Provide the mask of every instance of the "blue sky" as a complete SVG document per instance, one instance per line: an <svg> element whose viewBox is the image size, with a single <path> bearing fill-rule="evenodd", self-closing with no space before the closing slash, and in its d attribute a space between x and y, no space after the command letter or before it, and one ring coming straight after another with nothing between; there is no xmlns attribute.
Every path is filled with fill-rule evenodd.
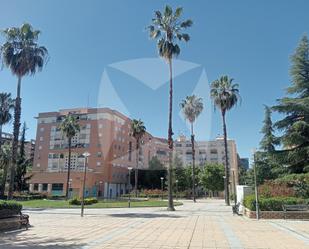
<svg viewBox="0 0 309 249"><path fill-rule="evenodd" d="M181 45L182 51L178 59L195 63L200 66L175 78L175 101L174 130L176 137L180 132L187 133L185 124L177 115L179 102L185 95L190 95L204 68L209 82L214 80L223 74L229 74L239 85L243 103L229 113L227 119L229 137L236 140L240 156L248 158L251 148L258 146L261 136L260 131L263 118L263 104L272 105L276 100L284 95L284 89L290 84L289 71L289 57L303 34L309 31L309 2L305 0L286 1L228 1L153 1L119 0L101 1L79 1L31 0L17 1L1 1L0 29L18 25L24 22L29 22L36 28L42 31L40 43L49 49L50 59L44 71L33 77L24 77L22 85L22 120L26 121L29 128L27 137L35 138L36 126L35 116L40 112L51 111L66 108L86 106L89 94L89 106L94 107L98 105L98 92L102 87L102 76L105 69L109 68L109 77L119 95L129 110L131 117L143 119L149 131L155 136L166 136L167 118L167 85L162 85L156 94L147 95L149 90L136 79L109 67L112 63L141 58L157 58L155 42L150 40L144 28L150 23L154 10L161 9L167 3L174 7L179 6L184 7L184 17L189 17L194 21L194 25L189 31L191 38L190 43ZM206 138L215 138L217 134L221 134L221 121L219 112L213 113L213 108L206 99L206 109L210 116L206 117L205 130L210 129L211 133ZM16 92L16 80L6 68L0 71L0 91ZM203 139L201 121L197 139ZM5 127L5 131L11 131L11 125Z"/></svg>

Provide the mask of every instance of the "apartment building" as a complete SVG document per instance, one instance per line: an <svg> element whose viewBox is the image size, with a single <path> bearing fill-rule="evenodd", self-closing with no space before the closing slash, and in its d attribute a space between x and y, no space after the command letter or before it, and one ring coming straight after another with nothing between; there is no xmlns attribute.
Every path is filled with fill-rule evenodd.
<svg viewBox="0 0 309 249"><path fill-rule="evenodd" d="M223 137L219 137L214 140L208 141L195 141L195 151L196 165L203 167L207 162L212 162L225 164L224 140ZM175 146L174 146L176 154L182 160L184 165L188 165L192 164L192 148L191 141L181 134L175 142ZM228 156L230 171L231 181L233 180L232 176L234 175L235 183L238 184L238 157L236 145L235 141L228 139L227 144L228 142Z"/></svg>
<svg viewBox="0 0 309 249"><path fill-rule="evenodd" d="M55 112L40 113L37 118L37 132L36 139L37 143L34 155L33 175L29 182L29 189L33 192L46 192L52 195L64 195L66 188L66 183L68 164L68 142L66 138L59 128L60 124L67 114L75 115L79 122L80 126L80 132L73 137L72 142L71 170L70 183L70 192L72 196L81 196L82 192L82 185L83 173L85 166L85 158L81 155L86 151L90 153L88 160L87 171L86 189L85 196L103 196L107 198L114 198L126 192L128 188L128 167L136 168L136 162L135 139L130 136L131 130L131 120L127 117L117 111L106 108L79 108L77 109L66 109ZM161 139L154 137L147 132L142 139L139 160L139 169L147 168L149 160L154 156L160 157L163 161L166 160L163 150L164 144Z"/></svg>
<svg viewBox="0 0 309 249"><path fill-rule="evenodd" d="M28 159L32 162L33 162L35 146L35 140L32 139L30 140L25 141L25 153L26 159ZM13 138L13 134L5 132L2 132L1 137L2 137L1 142L2 145L7 145L11 146L12 144Z"/></svg>

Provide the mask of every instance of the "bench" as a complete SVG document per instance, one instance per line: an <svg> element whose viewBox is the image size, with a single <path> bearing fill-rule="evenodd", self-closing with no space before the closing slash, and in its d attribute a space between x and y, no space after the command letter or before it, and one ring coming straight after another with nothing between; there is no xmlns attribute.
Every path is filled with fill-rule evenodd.
<svg viewBox="0 0 309 249"><path fill-rule="evenodd" d="M233 216L235 214L239 214L239 211L240 203L236 203L238 204L232 206Z"/></svg>
<svg viewBox="0 0 309 249"><path fill-rule="evenodd" d="M282 208L284 212L284 219L286 219L287 212L305 212L309 211L309 205L305 204L299 204L297 205L283 205Z"/></svg>
<svg viewBox="0 0 309 249"><path fill-rule="evenodd" d="M27 231L29 226L30 225L29 222L29 215L20 213L20 228L21 228L25 227L26 229Z"/></svg>

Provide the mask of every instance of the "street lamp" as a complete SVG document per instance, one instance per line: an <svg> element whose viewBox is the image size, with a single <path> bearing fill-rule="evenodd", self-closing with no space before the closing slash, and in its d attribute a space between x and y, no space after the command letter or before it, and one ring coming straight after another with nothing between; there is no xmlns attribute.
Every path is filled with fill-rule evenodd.
<svg viewBox="0 0 309 249"><path fill-rule="evenodd" d="M175 183L176 181L176 199L178 202L178 179L176 179Z"/></svg>
<svg viewBox="0 0 309 249"><path fill-rule="evenodd" d="M70 177L69 182L69 198L73 197L71 196L72 194L72 180Z"/></svg>
<svg viewBox="0 0 309 249"><path fill-rule="evenodd" d="M99 197L103 196L102 195L102 187L103 181L99 181Z"/></svg>
<svg viewBox="0 0 309 249"><path fill-rule="evenodd" d="M86 152L83 153L84 159L85 159L84 162L84 168L83 185L82 192L81 209L81 217L83 217L84 213L84 197L85 189L86 175L88 160L89 155L90 157L90 153L86 151Z"/></svg>
<svg viewBox="0 0 309 249"><path fill-rule="evenodd" d="M259 220L259 205L258 200L259 202L258 193L257 177L256 166L256 151L255 147L252 151L253 155L254 171L254 177L255 191L256 207L256 219Z"/></svg>
<svg viewBox="0 0 309 249"><path fill-rule="evenodd" d="M128 167L129 173L129 195L128 206L130 209L131 205L131 173L132 167Z"/></svg>
<svg viewBox="0 0 309 249"><path fill-rule="evenodd" d="M164 189L163 183L164 177L159 178L161 179L161 198L163 201L163 187Z"/></svg>
<svg viewBox="0 0 309 249"><path fill-rule="evenodd" d="M235 173L233 169L232 172L232 177L233 185L234 199L234 204L236 208L237 201L236 196L237 198L236 193L236 184Z"/></svg>

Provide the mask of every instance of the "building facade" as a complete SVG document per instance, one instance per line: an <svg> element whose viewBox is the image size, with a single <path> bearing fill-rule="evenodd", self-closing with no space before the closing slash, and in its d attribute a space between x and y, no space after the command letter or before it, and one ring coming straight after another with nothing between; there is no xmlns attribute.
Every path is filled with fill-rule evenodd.
<svg viewBox="0 0 309 249"><path fill-rule="evenodd" d="M219 137L214 140L208 141L195 141L195 151L196 165L202 167L208 162L213 163L219 163L224 164L225 160L224 141L223 137ZM184 166L192 164L192 148L191 141L184 136L180 136L175 142L174 146L176 155L182 160ZM235 141L228 139L227 144L228 142L228 157L230 172L230 181L235 180L235 183L238 184L238 157L236 145Z"/></svg>
<svg viewBox="0 0 309 249"><path fill-rule="evenodd" d="M86 151L90 153L87 166L87 174L85 196L99 196L107 198L114 198L126 192L128 188L128 167L136 168L136 146L135 139L130 135L131 131L131 120L127 117L117 111L106 108L80 108L78 109L67 109L56 112L52 112L40 113L37 118L37 133L36 137L37 145L35 149L33 169L31 173L33 175L29 182L29 188L31 192L45 192L51 195L64 195L66 190L66 186L68 163L68 142L62 131L58 127L67 114L73 115L77 118L80 126L80 132L73 137L72 144L70 187L70 196L81 196L82 192L82 186L83 174L85 167L85 158L81 155ZM166 160L163 150L164 146L162 139L157 138L147 133L142 137L138 168L143 169L148 168L148 162L153 156L157 156L163 160Z"/></svg>

